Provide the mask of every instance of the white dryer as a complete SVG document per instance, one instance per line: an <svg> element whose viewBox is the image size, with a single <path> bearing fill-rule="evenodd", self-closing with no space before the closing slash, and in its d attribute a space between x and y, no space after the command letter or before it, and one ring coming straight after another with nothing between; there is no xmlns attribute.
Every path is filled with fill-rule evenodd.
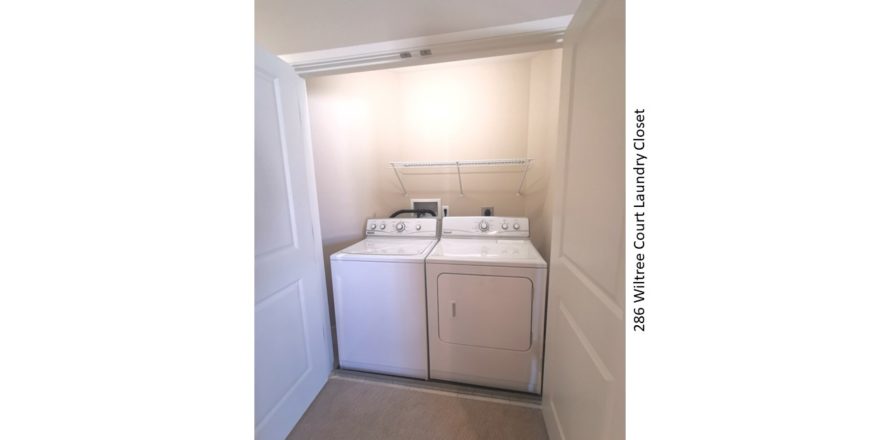
<svg viewBox="0 0 880 440"><path fill-rule="evenodd" d="M547 264L529 240L529 223L527 218L483 217L446 217L443 222L441 239L426 260L428 326L431 378L541 394L542 376Z"/></svg>
<svg viewBox="0 0 880 440"><path fill-rule="evenodd" d="M365 239L330 256L339 359L342 368L368 371L428 379L425 290L425 258L437 242L438 223L436 218L371 219L367 222Z"/></svg>

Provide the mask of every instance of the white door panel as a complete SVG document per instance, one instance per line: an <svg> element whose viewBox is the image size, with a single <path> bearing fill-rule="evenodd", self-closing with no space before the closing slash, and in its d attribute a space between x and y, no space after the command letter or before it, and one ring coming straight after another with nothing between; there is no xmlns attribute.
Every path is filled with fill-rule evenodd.
<svg viewBox="0 0 880 440"><path fill-rule="evenodd" d="M317 212L317 205L307 121L304 82L281 60L257 47L255 51L255 236L255 434L258 439L284 439L327 380L331 367L327 304Z"/></svg>
<svg viewBox="0 0 880 440"><path fill-rule="evenodd" d="M584 0L565 35L560 123L560 146L557 154L552 249L548 295L547 340L543 408L549 435L553 439L611 440L625 438L624 382L625 378L624 271L625 191L624 187L625 149L625 23L624 0Z"/></svg>
<svg viewBox="0 0 880 440"><path fill-rule="evenodd" d="M607 435L612 399L617 397L611 388L615 379L605 367L602 361L572 318L570 313L563 303L559 310L559 321L554 329L555 346L572 348L565 355L565 361L554 364L552 382L556 385L553 389L550 408L544 408L553 412L553 421L559 427L558 431L565 434L564 438L597 439L622 438Z"/></svg>
<svg viewBox="0 0 880 440"><path fill-rule="evenodd" d="M255 381L255 414L258 420L264 418L275 402L280 401L286 391L292 388L308 369L311 360L306 346L305 332L302 326L304 322L301 283L297 282L258 304L255 311L255 376L261 379ZM287 337L278 337L278 335L287 335Z"/></svg>
<svg viewBox="0 0 880 440"><path fill-rule="evenodd" d="M288 146L281 127L284 117L278 81L270 73L257 68L255 72L255 114L260 116L255 118L255 142L258 146L255 151L255 253L261 256L274 249L282 249L289 246L297 248L296 235L295 209L289 184L291 166L286 163L286 150ZM293 147L300 147L299 143L293 140Z"/></svg>

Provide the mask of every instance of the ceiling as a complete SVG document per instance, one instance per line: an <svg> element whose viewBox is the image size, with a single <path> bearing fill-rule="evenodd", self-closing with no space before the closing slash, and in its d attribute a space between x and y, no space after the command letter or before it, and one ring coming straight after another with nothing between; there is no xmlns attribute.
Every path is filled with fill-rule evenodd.
<svg viewBox="0 0 880 440"><path fill-rule="evenodd" d="M257 43L271 52L279 55L395 40L499 26L573 14L581 0L255 0L255 31Z"/></svg>

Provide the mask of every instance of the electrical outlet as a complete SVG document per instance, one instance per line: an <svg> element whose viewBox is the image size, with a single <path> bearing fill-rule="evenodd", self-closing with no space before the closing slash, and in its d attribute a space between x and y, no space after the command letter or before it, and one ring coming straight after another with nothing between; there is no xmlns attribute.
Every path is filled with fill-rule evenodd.
<svg viewBox="0 0 880 440"><path fill-rule="evenodd" d="M494 216L494 207L482 207L481 210L481 216Z"/></svg>

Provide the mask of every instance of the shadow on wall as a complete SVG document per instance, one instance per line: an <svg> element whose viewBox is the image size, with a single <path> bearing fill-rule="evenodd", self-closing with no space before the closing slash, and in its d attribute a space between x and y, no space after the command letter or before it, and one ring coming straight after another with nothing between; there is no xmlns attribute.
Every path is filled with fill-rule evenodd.
<svg viewBox="0 0 880 440"><path fill-rule="evenodd" d="M338 368L338 350L335 321L335 307L333 297L332 276L330 262L330 256L335 253L363 239L362 235L326 238L322 242L326 284L327 288L328 302L333 350L334 361L334 368Z"/></svg>

